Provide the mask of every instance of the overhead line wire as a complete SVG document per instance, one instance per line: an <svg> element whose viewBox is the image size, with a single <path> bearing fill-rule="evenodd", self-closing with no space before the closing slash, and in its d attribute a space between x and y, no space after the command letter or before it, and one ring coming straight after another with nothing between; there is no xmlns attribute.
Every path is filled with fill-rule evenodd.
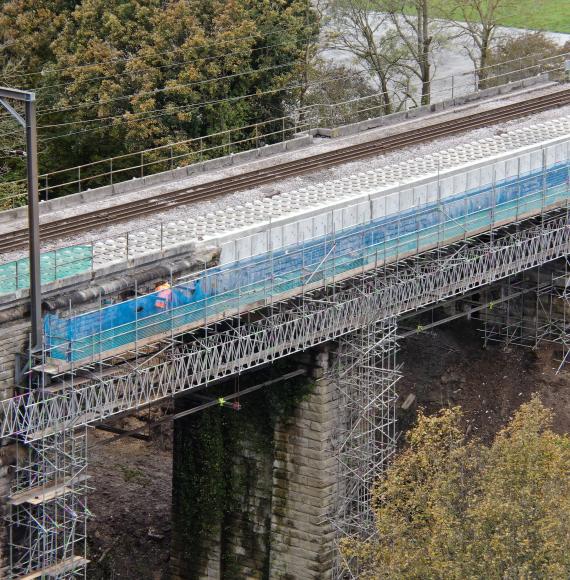
<svg viewBox="0 0 570 580"><path fill-rule="evenodd" d="M44 115L49 113L64 112L86 107L100 106L137 97L153 96L161 93L173 91L198 85L202 85L240 77L257 73L262 73L285 68L295 64L298 59L285 63L259 69L251 69L247 71L192 82L178 85L168 86L138 93L134 93L96 102L84 103L59 108L45 109L37 112ZM62 124L54 125L41 125L37 128L43 128L55 126L62 126ZM74 124L78 122L70 122L67 124ZM85 123L91 120L84 120ZM99 119L93 119L94 122Z"/></svg>
<svg viewBox="0 0 570 580"><path fill-rule="evenodd" d="M172 68L192 63L213 61L241 54L247 51L256 52L288 44L288 40L283 42L244 49L215 56L203 57L156 67L154 69ZM54 107L47 109L38 109L38 115L42 115L43 113L62 112L88 106L97 106L105 103L104 102L95 102L88 103L80 103L76 105L71 105L67 107ZM112 75L95 77L90 79L85 79L86 82L92 82L96 80L105 80L131 74L127 71ZM70 86L74 84L73 82L51 85L47 85L26 90L40 91L63 86L64 87ZM91 64L80 65L59 69L53 69L47 72L53 72L57 70L67 70L79 67L93 67L101 63L89 63ZM114 100L121 100L139 95L137 94L132 94L115 98ZM124 60L128 61L140 59L143 60L147 57L145 56L137 56ZM259 35L248 36L230 40L233 42L246 38L255 38ZM157 55L179 52L182 49L177 49L170 51L166 51ZM12 117L6 114L0 114L0 120L5 119L11 119ZM35 75L40 73L17 73L17 76ZM270 31L260 36L268 36L273 33ZM303 41L303 46L309 43L308 38ZM191 48L196 48L202 45L196 45ZM274 29L274 31L284 30L286 29ZM218 77L222 80L225 77ZM169 90L168 87L162 90ZM6 76L16 76L14 74ZM113 102L109 100L105 102Z"/></svg>
<svg viewBox="0 0 570 580"><path fill-rule="evenodd" d="M145 115L149 113L163 113L168 114L174 111L180 111L189 108L196 108L212 104L218 104L228 101L237 101L252 97L266 95L304 87L315 86L328 83L339 80L346 80L374 69L370 68L356 71L352 74L327 79L323 79L319 81L304 83L299 83L279 88L244 95L240 95L233 97L229 97L185 105L181 105L170 109L170 111L164 111L164 108L156 109L149 111L143 111L138 113L128 112L118 115L112 115L100 118L81 120L49 125L42 125L38 126L39 129L52 128L74 125L91 123L119 119L123 118L125 114L136 115ZM173 87L175 89L180 87Z"/></svg>
<svg viewBox="0 0 570 580"><path fill-rule="evenodd" d="M20 129L12 131L3 133L0 134L0 138L5 137L12 135L20 135L22 134L22 130Z"/></svg>
<svg viewBox="0 0 570 580"><path fill-rule="evenodd" d="M88 103L84 103L67 107L38 110L39 115L44 114L70 111L85 107L100 106L137 97L153 96L159 94L178 90L194 86L198 86L230 79L238 78L242 76L282 69L295 65L300 59L295 59L286 63L258 69L253 69L246 71L209 79L205 79L188 83L158 88L153 90L116 97L103 101ZM107 117L81 120L55 124L42 125L38 125L38 129L42 129L51 128L96 122L122 117L125 113L112 117ZM1 137L20 133L18 130L0 134ZM162 111L164 109L154 109L156 110L138 113L130 113L135 115ZM11 121L11 116L8 115L4 118Z"/></svg>
<svg viewBox="0 0 570 580"><path fill-rule="evenodd" d="M249 48L234 52L225 53L217 56L201 57L193 59L180 61L180 62L157 66L153 67L154 70L160 70L168 68L173 68L193 63L213 61L249 52L256 52L288 44L288 40L283 42L270 45L265 45L255 48ZM83 79L83 82L90 82L106 80L133 74L132 71L124 71L112 75L100 76ZM72 82L47 85L43 85L30 90L38 92L52 88L67 87L73 85L76 81L70 81ZM308 41L304 43L309 44Z"/></svg>
<svg viewBox="0 0 570 580"><path fill-rule="evenodd" d="M144 120L148 120L178 113L201 108L208 105L219 104L227 102L235 102L249 98L263 96L300 88L321 85L341 80L349 79L356 75L369 72L370 68L355 72L353 75L347 75L339 77L334 77L315 82L305 83L300 83L280 88L272 89L266 91L231 97L176 107L166 111L159 109L153 111L138 113L131 113L131 115L141 115L158 112L158 114L136 119L125 119L124 115L112 116L100 119L90 120L90 122L110 120L117 120L121 123ZM70 136L89 133L90 132L109 128L113 125L106 125L99 127L94 127L90 129L75 131L51 137L40 139L40 142L46 142ZM57 127L58 125L49 127L52 128Z"/></svg>

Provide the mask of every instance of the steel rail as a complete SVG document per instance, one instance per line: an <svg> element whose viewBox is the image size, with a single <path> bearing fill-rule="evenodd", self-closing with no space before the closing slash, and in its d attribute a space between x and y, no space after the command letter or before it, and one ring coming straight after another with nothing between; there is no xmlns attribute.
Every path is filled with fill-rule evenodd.
<svg viewBox="0 0 570 580"><path fill-rule="evenodd" d="M119 205L84 213L75 217L62 219L42 224L40 228L42 240L62 238L110 224L152 214L189 203L211 199L226 194L255 187L279 180L308 173L429 141L540 112L570 103L570 88L546 96L542 96L482 112L471 114L456 120L437 123L419 129L413 129L364 143L349 146L297 160L282 163L270 168L255 170L239 175L220 179ZM15 250L26 244L27 228L5 233L0 241L0 253Z"/></svg>

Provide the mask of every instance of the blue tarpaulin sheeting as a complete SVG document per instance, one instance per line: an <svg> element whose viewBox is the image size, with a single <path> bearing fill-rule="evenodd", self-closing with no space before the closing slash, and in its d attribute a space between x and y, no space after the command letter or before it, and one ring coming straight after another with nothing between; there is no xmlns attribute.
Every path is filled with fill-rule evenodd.
<svg viewBox="0 0 570 580"><path fill-rule="evenodd" d="M360 267L375 259L382 259L430 246L435 242L456 237L500 221L548 206L568 196L568 162L549 167L546 178L542 171L497 183L494 187L478 189L445 200L441 203L432 203L341 232L314 240L304 246L297 245L267 254L201 272L193 282L175 286L163 307L158 292L112 305L93 312L65 318L52 315L45 316L44 326L50 358L67 360L81 360L164 332L168 332L224 311L278 295L301 286L308 280L312 282Z"/></svg>

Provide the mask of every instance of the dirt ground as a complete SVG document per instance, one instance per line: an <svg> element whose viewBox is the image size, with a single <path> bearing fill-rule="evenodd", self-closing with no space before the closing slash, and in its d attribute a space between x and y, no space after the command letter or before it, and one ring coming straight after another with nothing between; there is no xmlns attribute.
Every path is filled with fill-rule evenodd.
<svg viewBox="0 0 570 580"><path fill-rule="evenodd" d="M171 431L157 438L156 434L150 442L126 437L108 445L95 445L111 438L111 434L93 430L89 443L95 446L89 451L90 473L92 477L89 481L93 489L88 498L88 507L94 514L88 525L90 569L87 577L99 580L160 580L167 577L170 541L172 456ZM128 430L143 426L144 422L133 416L116 425Z"/></svg>
<svg viewBox="0 0 570 580"><path fill-rule="evenodd" d="M449 405L461 405L470 424L472 434L488 441L505 423L517 407L535 392L540 393L545 403L556 411L555 428L562 432L570 432L570 368L556 375L560 353L545 348L536 353L526 349L514 348L507 352L498 344L483 350L481 336L474 323L459 321L453 324L411 337L402 342L400 360L403 364L403 376L398 387L401 404L411 392L417 397L410 410L399 412L399 428L405 430L412 421L418 405L424 406L430 412ZM89 525L89 546L92 563L89 577L99 580L159 580L168 578L172 460L170 434L168 430L159 438L149 442L126 438L105 446L95 446L90 453L93 492L89 499L89 507L95 514ZM90 444L102 442L113 435L94 430ZM129 418L121 425L126 428L134 428L145 423L136 418Z"/></svg>
<svg viewBox="0 0 570 580"><path fill-rule="evenodd" d="M407 338L402 344L400 360L403 364L403 375L398 388L401 403L410 392L416 395L418 404L433 412L444 406L461 406L471 426L471 433L487 442L505 424L522 402L527 401L533 393L539 393L544 403L555 411L554 429L561 432L570 432L570 365L557 374L562 354L551 347L543 347L537 352L524 348L514 347L506 351L500 344L492 344L487 349L483 348L482 336L475 323L462 320L430 332ZM400 429L405 429L413 418L413 413L400 412Z"/></svg>

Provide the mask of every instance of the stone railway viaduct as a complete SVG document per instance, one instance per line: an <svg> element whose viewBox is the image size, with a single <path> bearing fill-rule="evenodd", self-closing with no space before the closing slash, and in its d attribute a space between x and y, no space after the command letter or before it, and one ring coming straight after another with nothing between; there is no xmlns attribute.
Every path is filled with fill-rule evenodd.
<svg viewBox="0 0 570 580"><path fill-rule="evenodd" d="M213 236L188 235L188 240L153 252L154 234L140 231L141 255L115 261L121 243L102 243L91 257L91 269L52 281L45 288L45 342L43 352L27 361L21 357L29 330L26 289L0 295L0 380L3 446L0 451L0 492L3 496L2 578L80 578L86 574L87 470L86 443L88 429L155 404L173 403L175 422L172 573L175 578L271 578L283 580L358 577L358 562L342 562L337 543L344 538L374 533L369 504L372 485L395 451L397 382L402 372L396 360L402 317L421 331L423 313L437 308L437 323L476 312L486 319L486 338L536 345L545 339L566 345L567 259L570 241L569 196L570 119L562 118L381 169L277 196L238 215L212 216ZM227 483L211 492L229 496L224 510L215 505L206 526L203 517L193 529L196 491L184 473L207 447L223 466ZM260 407L256 414L248 410L239 429L228 420L208 425L194 411L202 406L229 407L238 377L240 389ZM157 309L156 282L171 279L173 286L166 310ZM177 224L174 238L200 225ZM284 395L276 408L269 391Z"/></svg>

